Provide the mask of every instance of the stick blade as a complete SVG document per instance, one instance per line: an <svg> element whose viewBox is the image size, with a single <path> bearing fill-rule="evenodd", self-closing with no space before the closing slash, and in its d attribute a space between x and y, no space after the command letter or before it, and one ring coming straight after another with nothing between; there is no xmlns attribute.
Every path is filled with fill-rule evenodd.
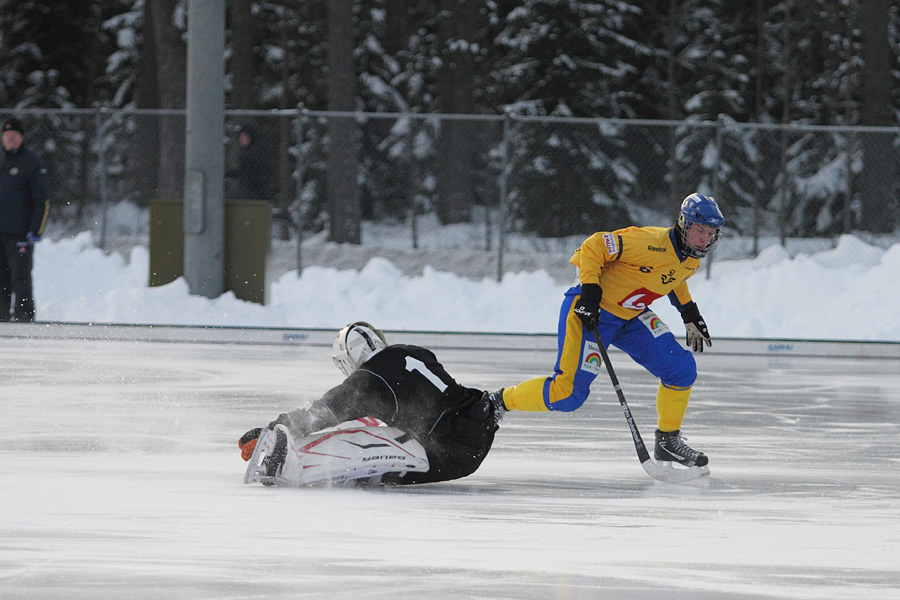
<svg viewBox="0 0 900 600"><path fill-rule="evenodd" d="M696 466L684 468L665 467L648 458L644 461L641 464L647 474L654 479L660 481L668 483L682 483L696 479L705 476L709 476L710 472L709 468L705 466L701 467Z"/></svg>

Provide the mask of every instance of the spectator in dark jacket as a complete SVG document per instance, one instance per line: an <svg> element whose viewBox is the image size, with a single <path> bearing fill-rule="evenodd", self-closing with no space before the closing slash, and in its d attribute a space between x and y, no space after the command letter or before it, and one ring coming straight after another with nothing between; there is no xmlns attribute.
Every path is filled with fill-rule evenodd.
<svg viewBox="0 0 900 600"><path fill-rule="evenodd" d="M257 135L255 128L250 125L245 125L241 128L238 140L240 145L240 154L237 169L228 174L236 176L240 185L241 199L272 201L271 189L272 183L272 158L270 153Z"/></svg>
<svg viewBox="0 0 900 600"><path fill-rule="evenodd" d="M33 322L35 317L32 277L34 243L41 239L48 216L50 194L47 171L42 161L32 152L25 147L23 126L20 120L13 117L4 122L2 133L3 154L0 158L0 322L7 322L13 319L19 322Z"/></svg>

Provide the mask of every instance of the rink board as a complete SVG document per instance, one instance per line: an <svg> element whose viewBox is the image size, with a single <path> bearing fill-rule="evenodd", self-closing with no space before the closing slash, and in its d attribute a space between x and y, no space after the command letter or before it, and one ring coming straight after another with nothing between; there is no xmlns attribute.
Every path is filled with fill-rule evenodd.
<svg viewBox="0 0 900 600"><path fill-rule="evenodd" d="M331 346L336 331L332 329L257 328L155 325L43 323L31 324L14 324L0 324L0 337L17 337L86 340L129 340L140 341L317 346ZM900 359L900 342L773 339L715 338L712 347L704 351L711 354L737 355ZM557 343L556 334L530 333L515 334L505 333L405 331L385 330L389 340L437 349L454 349L540 351L555 351Z"/></svg>

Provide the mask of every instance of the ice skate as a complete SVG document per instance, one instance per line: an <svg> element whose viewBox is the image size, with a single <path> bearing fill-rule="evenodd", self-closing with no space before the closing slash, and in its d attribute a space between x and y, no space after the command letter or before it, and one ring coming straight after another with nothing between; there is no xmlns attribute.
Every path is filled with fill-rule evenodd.
<svg viewBox="0 0 900 600"><path fill-rule="evenodd" d="M485 394L491 403L493 412L493 420L495 425L499 425L500 422L505 414L508 410L503 400L503 392L504 388L491 392L485 392Z"/></svg>
<svg viewBox="0 0 900 600"><path fill-rule="evenodd" d="M695 466L702 467L708 465L708 457L703 453L693 449L686 444L683 440L680 430L669 432L662 432L657 428L654 455L655 459L659 461L677 463L687 467L691 467Z"/></svg>
<svg viewBox="0 0 900 600"><path fill-rule="evenodd" d="M266 485L273 485L281 475L287 454L289 440L287 430L284 426L280 425L273 430L266 429L261 433L248 466L244 479L244 483L260 482Z"/></svg>

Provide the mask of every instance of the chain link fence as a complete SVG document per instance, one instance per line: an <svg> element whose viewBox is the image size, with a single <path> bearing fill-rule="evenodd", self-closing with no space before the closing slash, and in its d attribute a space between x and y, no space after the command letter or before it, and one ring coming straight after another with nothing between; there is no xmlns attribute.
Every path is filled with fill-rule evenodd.
<svg viewBox="0 0 900 600"><path fill-rule="evenodd" d="M478 222L485 235L474 244L495 255L498 277L517 251L558 253L566 258L587 234L632 225L671 225L681 198L696 190L717 197L729 222L717 258L750 257L772 243L802 251L829 248L841 234L854 232L875 243L890 243L900 221L900 128L788 126L737 123L724 117L716 121L653 121L478 115L339 113L299 109L282 111L226 111L226 198L270 201L281 239L301 240L328 228L332 209L327 194L330 125L334 119L350 120L356 128L358 201L351 208L351 218L361 222L403 222L408 228L408 249L420 249L418 226L424 215L436 215L442 223ZM181 110L18 109L7 112L24 119L27 144L47 162L53 191L52 230L69 233L92 229L101 248L117 233L108 230L109 214L119 206L146 207L152 199L180 199L183 195L185 115Z"/></svg>

